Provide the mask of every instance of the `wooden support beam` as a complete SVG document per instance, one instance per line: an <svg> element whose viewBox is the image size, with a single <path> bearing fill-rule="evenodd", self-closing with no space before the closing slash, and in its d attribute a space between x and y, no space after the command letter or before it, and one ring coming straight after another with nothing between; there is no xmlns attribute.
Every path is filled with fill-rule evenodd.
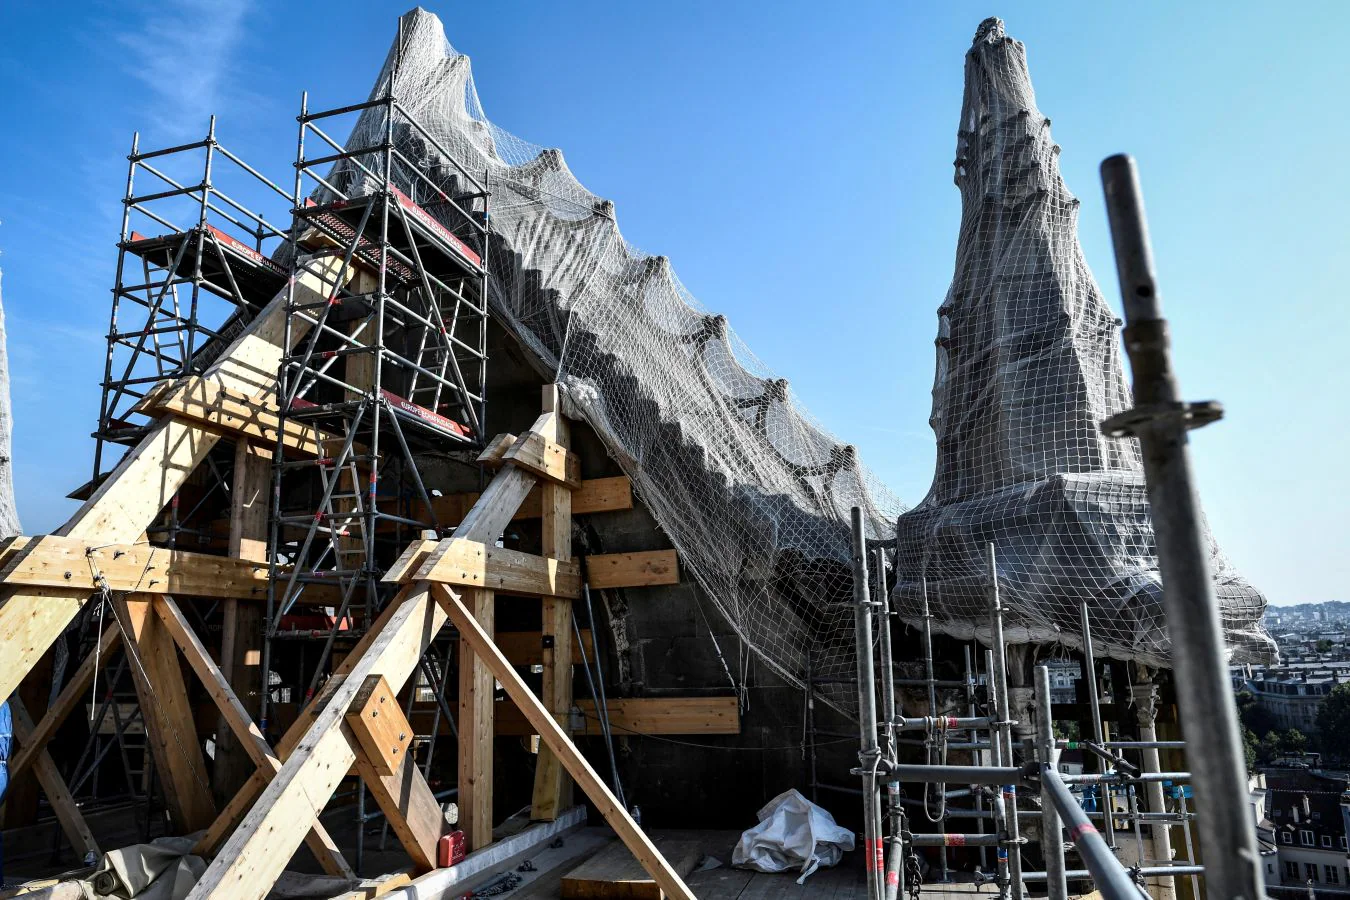
<svg viewBox="0 0 1350 900"><path fill-rule="evenodd" d="M186 420L170 417L161 419L94 492L60 531L60 535L85 540L97 545L136 542L220 437ZM69 588L23 588L5 588L0 595L0 645L7 649L0 657L0 697L10 696L39 657L50 647L90 596L88 592ZM284 350L289 287L278 293L202 377L256 397L272 389ZM327 298L340 285L341 259L329 256L313 258L304 264L293 283L297 303ZM294 341L304 336L304 328L290 330Z"/></svg>
<svg viewBox="0 0 1350 900"><path fill-rule="evenodd" d="M675 550L660 550L643 552L589 555L585 559L587 583L594 589L609 589L678 584L680 580L677 555Z"/></svg>
<svg viewBox="0 0 1350 900"><path fill-rule="evenodd" d="M105 662L108 656L119 644L122 638L120 628L115 620L106 627L95 650L88 655L43 716L9 764L9 777L11 782L16 781L73 711L81 705L99 667Z"/></svg>
<svg viewBox="0 0 1350 900"><path fill-rule="evenodd" d="M405 588L386 608L361 642L292 726L289 754L284 740L279 750L286 758L281 768L261 792L189 895L190 900L227 897L239 900L260 900L267 894L300 843L303 831L313 825L332 794L358 757L342 727L353 699L370 674L383 675L393 688L400 689L414 671L423 652L447 619L444 613L430 597L427 586L417 585Z"/></svg>
<svg viewBox="0 0 1350 900"><path fill-rule="evenodd" d="M262 564L267 562L268 517L272 480L272 450L241 440L236 443L231 489L229 557ZM260 713L262 682L261 658L265 611L259 602L242 602L235 597L228 597L223 602L220 670L226 683L233 688L249 718L256 719ZM216 729L216 753L213 769L213 786L217 803L224 804L240 790L257 767L222 713Z"/></svg>
<svg viewBox="0 0 1350 900"><path fill-rule="evenodd" d="M19 696L15 694L9 698L14 736L20 745L31 744L36 748L32 764L37 779L51 806L64 833L79 857L86 858L88 854L99 855L100 851L92 833L84 819L51 757L41 744L34 742L35 726Z"/></svg>
<svg viewBox="0 0 1350 900"><path fill-rule="evenodd" d="M522 667L544 665L544 636L542 632L532 631L503 632L499 631L494 634L494 641L513 665ZM587 628L581 630L582 645L578 645L574 639L571 643L571 656L573 665L582 664L582 646L584 646L587 659L593 658L594 644L591 630Z"/></svg>
<svg viewBox="0 0 1350 900"><path fill-rule="evenodd" d="M242 600L256 604L265 600L270 576L267 563L139 544L99 543L86 539L48 535L12 538L0 554L0 585L28 589L69 590L86 598L102 588L99 577L111 591ZM338 598L335 589L319 586L322 597L306 597L308 603L330 605Z"/></svg>
<svg viewBox="0 0 1350 900"><path fill-rule="evenodd" d="M221 719L257 771L268 777L281 768L281 761L269 745L251 715L199 639L171 597L154 597L153 608L160 621L212 698L220 712ZM326 874L348 878L355 877L337 845L316 819L305 840Z"/></svg>
<svg viewBox="0 0 1350 900"><path fill-rule="evenodd" d="M252 779L231 807L248 811L189 895L189 900L203 900L216 894L242 900L262 900L300 842L298 827L311 825L357 757L342 729L346 712L364 680L372 674L383 675L393 689L401 689L448 615L431 597L430 584L421 582L405 587L388 606L297 719L278 748L285 760L280 772L256 794L262 779ZM533 475L510 463L493 480L452 536L488 544L496 541L535 482ZM223 832L218 821L201 843L213 846ZM413 558L421 549L420 541L408 554Z"/></svg>
<svg viewBox="0 0 1350 900"><path fill-rule="evenodd" d="M579 458L560 443L547 438L538 431L531 431L512 443L503 456L503 462L512 462L544 480L574 490L581 486Z"/></svg>
<svg viewBox="0 0 1350 900"><path fill-rule="evenodd" d="M447 827L441 808L409 750L413 738L412 729L397 702L397 695L382 676L370 675L356 696L345 718L358 746L356 762L358 773L367 784L390 825L410 856L417 872L426 872L436 867L437 843Z"/></svg>
<svg viewBox="0 0 1350 900"><path fill-rule="evenodd" d="M562 877L559 897L565 900L665 900L665 895L659 886L647 876L628 849L618 844L613 844L589 858ZM655 844L681 878L694 870L703 855L700 841L664 837L656 839Z"/></svg>
<svg viewBox="0 0 1350 900"><path fill-rule="evenodd" d="M557 590L542 598L541 617L543 645L542 701L560 723L565 723L572 703L573 600L581 594L579 583L578 591L564 596ZM541 504L541 550L543 555L559 561L557 565L572 564L572 487L550 481L543 481L539 484ZM538 821L552 821L572 803L571 782L556 755L546 745L539 747L531 805L531 819ZM570 431L562 412L558 385L550 384L543 387L542 405L545 415L552 414L549 431L539 432L545 443L555 447L572 459L577 458L566 449L570 443ZM509 459L517 449L514 445L507 455Z"/></svg>
<svg viewBox="0 0 1350 900"><path fill-rule="evenodd" d="M614 698L606 701L612 730L619 735L723 735L740 733L741 728L738 701L733 697L687 698L648 697L644 698ZM499 700L496 712L496 733L499 737L528 735L536 733L525 718L511 703ZM582 729L573 728L568 721L562 722L570 734L602 736L599 719L594 702L583 698L575 704L581 715Z"/></svg>
<svg viewBox="0 0 1350 900"><path fill-rule="evenodd" d="M632 484L626 475L583 480L579 489L572 492L572 516L629 510L633 508ZM431 498L437 521L447 527L456 525L481 496L475 491L445 495ZM514 516L515 521L538 519L542 517L542 485L537 485L524 500ZM389 522L388 528L392 529L394 524Z"/></svg>
<svg viewBox="0 0 1350 900"><path fill-rule="evenodd" d="M133 681L169 814L178 833L186 834L209 826L216 816L205 762L172 637L159 617L151 614L151 598L145 595L114 596L114 608L124 632L124 649L130 658Z"/></svg>
<svg viewBox="0 0 1350 900"><path fill-rule="evenodd" d="M382 676L372 675L366 681L354 699L345 719L354 735L370 769L379 775L391 775L398 771L412 744L413 732L398 703L397 693L393 691Z"/></svg>
<svg viewBox="0 0 1350 900"><path fill-rule="evenodd" d="M403 575L404 579L433 581L465 588L484 588L497 592L533 596L577 598L581 593L580 566L573 562L533 555L519 551L461 539L450 539L435 556L435 562L428 561L413 575Z"/></svg>
<svg viewBox="0 0 1350 900"><path fill-rule="evenodd" d="M458 781L459 827L464 833L468 850L477 850L492 842L493 794L494 680L488 666L480 660L472 644L461 635L458 645L459 675L458 729L459 735ZM464 601L482 630L489 635L494 631L494 599L491 590L463 590Z"/></svg>
<svg viewBox="0 0 1350 900"><path fill-rule="evenodd" d="M235 437L268 449L275 448L280 419L276 398L269 394L257 397L199 376L189 376L148 395L132 410L154 418L170 414L221 435ZM282 442L285 456L322 457L333 441L342 441L340 437L295 420L286 420Z"/></svg>
<svg viewBox="0 0 1350 900"><path fill-rule="evenodd" d="M544 741L557 755L565 767L643 867L668 896L680 900L694 900L694 895L610 791L541 702L497 648L472 613L455 594L443 585L433 585L431 590L438 604L447 611L453 624L487 664L513 701L519 706Z"/></svg>

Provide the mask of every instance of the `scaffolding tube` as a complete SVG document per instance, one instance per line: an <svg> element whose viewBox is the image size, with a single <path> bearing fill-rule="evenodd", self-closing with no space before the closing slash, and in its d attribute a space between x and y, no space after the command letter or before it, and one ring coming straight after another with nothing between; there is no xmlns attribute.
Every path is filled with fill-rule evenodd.
<svg viewBox="0 0 1350 900"><path fill-rule="evenodd" d="M1056 753L1050 689L1049 668L1038 665L1035 669L1035 694L1038 712L1037 721L1037 746L1041 770L1042 830L1042 851L1046 868L1049 900L1067 900L1068 894L1065 873L1066 869L1061 819L1047 790L1046 771L1055 771Z"/></svg>
<svg viewBox="0 0 1350 900"><path fill-rule="evenodd" d="M1159 299L1139 182L1132 158L1118 154L1103 161L1101 171L1125 315L1124 344L1132 367L1135 407L1102 423L1104 432L1117 436L1136 436L1140 442L1156 543L1179 708L1186 733L1206 735L1206 752L1194 758L1196 794L1207 810L1198 823L1201 848L1214 867L1205 880L1208 895L1215 900L1261 897L1264 892L1260 859L1250 818L1244 758L1220 618L1187 447L1187 428L1205 425L1222 415L1217 404L1184 404L1171 363L1170 339Z"/></svg>

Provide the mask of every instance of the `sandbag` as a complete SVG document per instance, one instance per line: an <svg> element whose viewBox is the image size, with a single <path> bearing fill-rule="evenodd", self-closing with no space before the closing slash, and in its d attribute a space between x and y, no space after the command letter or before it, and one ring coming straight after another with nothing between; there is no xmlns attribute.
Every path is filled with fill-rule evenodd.
<svg viewBox="0 0 1350 900"><path fill-rule="evenodd" d="M759 824L743 833L733 853L733 866L764 872L779 872L799 867L801 873L796 883L801 884L819 867L837 865L845 851L854 850L855 836L851 831L838 825L829 812L811 802L795 789L790 789L776 797L757 812Z"/></svg>

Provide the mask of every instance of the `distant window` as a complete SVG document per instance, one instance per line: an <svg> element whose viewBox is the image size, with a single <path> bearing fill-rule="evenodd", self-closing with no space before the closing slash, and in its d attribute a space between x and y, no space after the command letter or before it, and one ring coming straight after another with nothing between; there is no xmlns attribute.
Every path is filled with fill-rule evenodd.
<svg viewBox="0 0 1350 900"><path fill-rule="evenodd" d="M1286 878L1297 879L1299 874L1298 866L1297 862L1291 861L1286 861L1284 865Z"/></svg>
<svg viewBox="0 0 1350 900"><path fill-rule="evenodd" d="M1347 836L1343 835L1339 837L1339 841L1341 849L1347 849Z"/></svg>
<svg viewBox="0 0 1350 900"><path fill-rule="evenodd" d="M1333 865L1325 865L1324 867L1325 879L1328 884L1339 884L1339 871L1337 866Z"/></svg>
<svg viewBox="0 0 1350 900"><path fill-rule="evenodd" d="M1303 846L1311 847L1315 845L1314 835L1312 831L1308 830L1300 830L1300 841Z"/></svg>
<svg viewBox="0 0 1350 900"><path fill-rule="evenodd" d="M1281 832L1280 835L1281 841L1286 844L1293 844L1293 837L1291 832Z"/></svg>
<svg viewBox="0 0 1350 900"><path fill-rule="evenodd" d="M1311 819L1314 821L1320 821L1321 817L1321 812L1311 812Z"/></svg>
<svg viewBox="0 0 1350 900"><path fill-rule="evenodd" d="M1327 848L1332 848L1332 842L1330 836L1324 835L1321 838L1321 843L1322 847Z"/></svg>
<svg viewBox="0 0 1350 900"><path fill-rule="evenodd" d="M1313 863L1305 863L1305 872L1307 880L1317 882L1320 880L1318 874L1317 865Z"/></svg>

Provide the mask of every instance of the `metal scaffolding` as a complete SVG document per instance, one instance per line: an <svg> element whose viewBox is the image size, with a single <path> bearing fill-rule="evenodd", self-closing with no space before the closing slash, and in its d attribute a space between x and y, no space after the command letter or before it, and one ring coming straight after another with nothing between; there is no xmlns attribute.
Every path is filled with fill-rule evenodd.
<svg viewBox="0 0 1350 900"><path fill-rule="evenodd" d="M134 418L149 389L167 380L200 373L286 283L287 269L271 258L290 241L290 232L234 198L276 195L290 203L292 196L217 140L215 117L211 117L206 137L200 141L152 151L141 151L139 133L132 137L107 344L92 480L75 495L91 493L117 463L109 457L109 444L134 446L151 426ZM181 172L201 173L190 184Z"/></svg>

